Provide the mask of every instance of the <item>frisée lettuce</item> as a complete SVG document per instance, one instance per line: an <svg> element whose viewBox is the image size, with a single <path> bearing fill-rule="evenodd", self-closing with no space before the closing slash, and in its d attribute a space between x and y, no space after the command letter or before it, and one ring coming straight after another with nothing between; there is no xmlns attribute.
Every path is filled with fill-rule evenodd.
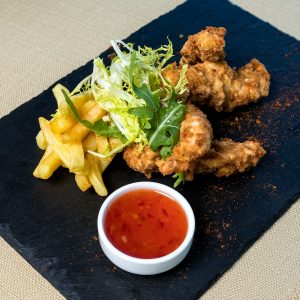
<svg viewBox="0 0 300 300"><path fill-rule="evenodd" d="M109 113L115 129L109 128L102 121L95 124L85 124L85 120L80 120L83 125L99 134L105 130L106 134L119 132L123 138L123 148L133 142L140 144L141 148L148 144L153 151L159 151L161 157L165 158L169 156L179 139L180 124L184 116L185 108L182 97L187 91L187 82L185 78L186 66L182 68L180 79L175 87L165 80L163 71L173 54L173 45L168 39L168 44L155 49L140 46L135 49L133 44L124 42L120 40L112 40L111 44L117 56L111 62L110 66L106 66L101 58L95 58L93 66L93 73L80 82L70 95L83 92L91 91L100 107ZM71 107L72 112L76 114L75 107ZM108 152L107 156L113 154Z"/></svg>

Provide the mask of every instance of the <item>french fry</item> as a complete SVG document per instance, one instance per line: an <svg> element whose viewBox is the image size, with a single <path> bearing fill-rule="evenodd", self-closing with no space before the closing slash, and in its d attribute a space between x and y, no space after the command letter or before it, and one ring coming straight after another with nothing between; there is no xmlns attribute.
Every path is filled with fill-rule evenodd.
<svg viewBox="0 0 300 300"><path fill-rule="evenodd" d="M86 158L86 156L84 160L84 165L83 169L82 169L79 171L78 172L74 172L75 174L82 175L89 175L90 171L90 164Z"/></svg>
<svg viewBox="0 0 300 300"><path fill-rule="evenodd" d="M87 136L90 131L89 129L80 123L77 123L69 132L63 135L63 142L77 141L81 141ZM83 119L93 123L102 118L106 113L100 106L94 104L94 107L87 113L82 117Z"/></svg>
<svg viewBox="0 0 300 300"><path fill-rule="evenodd" d="M47 179L52 176L55 170L62 164L66 167L70 168L70 172L77 172L82 171L82 158L79 169L71 165L71 169L68 161L62 161L59 155L53 151L49 156L45 162L41 160L38 166L40 171L39 172L39 176L35 176L43 179ZM96 120L101 118L105 112L97 105L93 111L86 113L85 118L95 122ZM78 140L82 140L89 132L87 128L80 126L78 127L82 129L77 128L70 136L75 138L76 132L80 131L81 135L79 139L70 139L74 144L74 140L77 140L76 144L80 144ZM49 125L48 121L44 119L43 123L47 123ZM81 148L77 153L80 152L81 154ZM72 163L76 162L75 158ZM82 124L77 124L74 126L81 125ZM93 103L94 107L96 105ZM67 143L64 147L68 145ZM79 147L82 145L78 145ZM46 165L49 164L49 166ZM51 130L50 131L51 134Z"/></svg>
<svg viewBox="0 0 300 300"><path fill-rule="evenodd" d="M41 129L36 137L36 141L39 148L45 150L44 154L33 173L35 177L43 179L48 179L55 171L60 166L68 168L70 172L75 173L75 180L78 187L84 192L93 186L97 194L101 196L107 196L107 191L102 178L102 173L112 160L114 155L106 159L100 159L89 153L83 154L89 150L105 154L121 144L118 139L109 139L105 137L97 137L96 134L79 122L75 120L69 107L65 100L62 90L69 94L68 90L59 83L52 89L57 102L58 112L50 122L44 118L40 117L39 122ZM106 113L95 101L92 93L86 92L70 96L71 99L81 118L93 123L102 118Z"/></svg>
<svg viewBox="0 0 300 300"><path fill-rule="evenodd" d="M87 153L86 156L88 163L89 161L90 168L90 172L88 176L89 180L94 188L97 194L101 196L106 196L108 193L103 181L100 167L99 160L98 158L89 153Z"/></svg>
<svg viewBox="0 0 300 300"><path fill-rule="evenodd" d="M52 149L50 146L47 146L46 151L45 151L43 156L33 173L34 176L41 179L46 179L50 178L56 169L60 166L61 162L60 158L57 155Z"/></svg>
<svg viewBox="0 0 300 300"><path fill-rule="evenodd" d="M100 166L102 173L104 172L111 162L115 156L116 155L112 155L112 156L106 159L100 159Z"/></svg>
<svg viewBox="0 0 300 300"><path fill-rule="evenodd" d="M61 84L57 84L52 90L52 91L57 102L57 106L59 111L62 116L70 116L71 114L71 112L65 100L62 90L63 90L68 94L70 93L68 89L62 85Z"/></svg>
<svg viewBox="0 0 300 300"><path fill-rule="evenodd" d="M58 109L61 115L64 116L70 116L71 112L65 100L62 90L63 90L68 94L70 93L67 88L60 84L57 84L52 90L52 91L57 102ZM86 93L77 94L70 97L73 103L77 110L80 110L86 102L87 102L94 99L93 94L88 92L84 92Z"/></svg>
<svg viewBox="0 0 300 300"><path fill-rule="evenodd" d="M84 139L82 145L83 143L83 148L85 152L88 150L96 151L97 146L96 143L96 136L94 132L90 132L86 138Z"/></svg>
<svg viewBox="0 0 300 300"><path fill-rule="evenodd" d="M122 142L117 138L106 138L106 142L104 139L104 137L98 137L96 138L97 144L97 149L98 153L103 154L105 154L105 148L108 147L108 149L113 150L118 147L122 145ZM104 172L115 156L115 154L111 155L111 156L104 159L100 159L100 166L102 173ZM107 144L108 142L108 146Z"/></svg>
<svg viewBox="0 0 300 300"><path fill-rule="evenodd" d="M97 152L104 155L108 153L111 149L109 142L107 137L101 136L96 136L96 138ZM99 159L101 172L103 173L112 160L114 156L109 156L111 157L104 158Z"/></svg>
<svg viewBox="0 0 300 300"><path fill-rule="evenodd" d="M87 101L82 107L78 109L78 112L81 118L82 118L89 113L89 112L95 105L95 101Z"/></svg>
<svg viewBox="0 0 300 300"><path fill-rule="evenodd" d="M70 170L70 172L78 172L83 169L84 165L84 154L82 144L79 142L74 142L66 144L62 143L59 135L55 135L51 130L49 123L50 122L40 116L39 120L40 126L43 133L47 142L52 148L54 152L58 155L61 160Z"/></svg>
<svg viewBox="0 0 300 300"><path fill-rule="evenodd" d="M64 133L68 131L76 124L76 120L71 116L58 116L50 121L50 125L51 129L54 133Z"/></svg>
<svg viewBox="0 0 300 300"><path fill-rule="evenodd" d="M33 176L37 178L41 178L40 177L39 167L41 163L52 151L51 147L49 145L45 150L43 155L39 163L33 172Z"/></svg>
<svg viewBox="0 0 300 300"><path fill-rule="evenodd" d="M91 186L91 184L87 175L83 175L75 174L75 180L77 185L80 189L80 190L84 192L90 188Z"/></svg>
<svg viewBox="0 0 300 300"><path fill-rule="evenodd" d="M59 156L54 152L51 150L52 152L46 157L42 160L40 162L37 167L35 171L38 170L38 176L35 175L35 177L37 177L41 179L45 179L45 180L51 177L52 175L58 168L61 164L61 160Z"/></svg>
<svg viewBox="0 0 300 300"><path fill-rule="evenodd" d="M101 136L96 136L95 140L96 142L97 152L104 155L110 151L110 145L107 137Z"/></svg>
<svg viewBox="0 0 300 300"><path fill-rule="evenodd" d="M72 101L77 110L78 111L82 110L82 109L87 102L91 100L94 100L94 97L92 93L86 92L84 93L78 94L71 96L70 97L70 98Z"/></svg>
<svg viewBox="0 0 300 300"><path fill-rule="evenodd" d="M41 150L45 150L47 146L47 143L42 131L40 130L37 135L36 137L36 141L37 145Z"/></svg>
<svg viewBox="0 0 300 300"><path fill-rule="evenodd" d="M120 139L119 138L115 138L111 137L109 139L109 143L112 150L122 145L122 143Z"/></svg>
<svg viewBox="0 0 300 300"><path fill-rule="evenodd" d="M62 94L61 89L69 93L69 92L65 87L59 84L53 88L53 92L59 107L65 107L61 109L65 111L64 115L69 115L67 116L59 116L52 119L50 123L52 131L55 133L62 133L66 132L72 128L76 123L73 117L66 112L65 105L61 104L65 101ZM70 97L73 103L77 110L79 110L89 101L94 99L93 94L88 92L78 94ZM40 149L45 150L47 146L47 143L45 139L41 130L40 130L36 137L37 144ZM90 106L94 106L94 102L90 101L92 102L85 108L87 109L92 107Z"/></svg>
<svg viewBox="0 0 300 300"><path fill-rule="evenodd" d="M81 142L71 142L66 148L69 152L70 162L69 166L66 164L69 168L70 172L74 172L74 173L83 171L84 169L84 154L83 147Z"/></svg>

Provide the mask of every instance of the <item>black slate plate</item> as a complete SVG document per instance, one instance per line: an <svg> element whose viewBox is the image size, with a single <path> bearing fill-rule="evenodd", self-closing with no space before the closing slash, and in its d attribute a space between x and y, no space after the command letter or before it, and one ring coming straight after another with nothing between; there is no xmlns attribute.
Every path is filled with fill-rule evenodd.
<svg viewBox="0 0 300 300"><path fill-rule="evenodd" d="M191 299L200 295L245 252L248 247L298 198L300 190L300 164L299 160L300 138L299 70L300 64L300 43L226 1L190 1L154 21L130 36L129 41L156 47L166 42L166 35L174 42L175 49L179 50L183 43L178 34L188 35L195 32L207 25L224 26L228 29L227 44L228 61L232 65L239 66L256 57L266 64L272 75L271 95L258 104L239 109L230 114L219 114L208 112L216 137L228 137L238 140L243 140L250 136L259 137L268 152L258 167L247 173L229 178L218 179L207 176L198 176L195 180L178 189L190 201L195 213L197 226L194 243L189 255L178 267L162 275L146 277L132 275L114 267L103 254L95 238L97 234L96 218L103 199L96 196L94 192L81 193L75 185L73 176L60 169L50 181L40 181L32 177L32 172L42 154L35 145L34 137L38 130L37 116L50 116L55 107L50 88L17 109L0 121L0 138L1 142L0 157L1 165L0 180L0 233L18 251L46 278L69 299ZM104 178L110 192L127 183L144 180L143 176L128 169L120 156L111 165ZM58 81L70 88L91 72L91 62ZM156 175L153 180L172 185L172 180ZM106 58L110 50L101 55Z"/></svg>

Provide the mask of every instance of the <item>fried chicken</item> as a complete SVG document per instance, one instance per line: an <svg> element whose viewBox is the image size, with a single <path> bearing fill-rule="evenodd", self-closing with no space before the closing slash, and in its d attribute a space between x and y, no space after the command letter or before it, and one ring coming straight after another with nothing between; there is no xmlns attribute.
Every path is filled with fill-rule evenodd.
<svg viewBox="0 0 300 300"><path fill-rule="evenodd" d="M158 172L158 169L155 163L158 158L159 160L159 154L151 150L149 146L145 146L142 150L138 144L132 144L124 149L123 156L123 157L127 164L130 168L136 171L144 174L147 178L151 178L152 173L154 172Z"/></svg>
<svg viewBox="0 0 300 300"><path fill-rule="evenodd" d="M186 74L188 82L188 87L190 91L189 99L200 106L207 106L212 107L217 111L231 111L235 108L252 102L256 102L261 98L268 95L270 82L270 76L264 65L256 59L252 59L249 63L237 70L231 68L225 61L215 62L211 62L207 61L193 65L188 67ZM181 71L181 67L174 64L164 71L165 78L174 85L178 82Z"/></svg>
<svg viewBox="0 0 300 300"><path fill-rule="evenodd" d="M190 64L190 65L205 61L217 61L224 60L225 56L224 48L225 46L225 42L224 37L226 33L226 29L222 27L215 27L207 26L205 29L196 34L189 36L187 41L184 45L180 52L182 57L180 63L183 64Z"/></svg>
<svg viewBox="0 0 300 300"><path fill-rule="evenodd" d="M248 170L253 167L255 167L260 160L266 153L263 147L258 142L254 141L246 141L241 143L232 141L231 139L223 139L218 141L213 141L211 149L205 156L199 159L196 163L194 171L196 173L211 173L218 177L229 176L233 174L243 172Z"/></svg>
<svg viewBox="0 0 300 300"><path fill-rule="evenodd" d="M144 174L149 178L151 177L151 173L159 171L164 175L187 171L191 168L195 160L207 153L211 147L212 133L211 125L204 114L192 104L187 104L187 107L184 119L181 124L179 142L173 149L172 155L165 160L159 157L157 153L151 150L149 146L144 147L143 149L139 149L138 145L136 144L126 148L123 156L129 167Z"/></svg>
<svg viewBox="0 0 300 300"><path fill-rule="evenodd" d="M135 170L145 174L149 179L152 172L160 172L164 175L167 175L178 172L185 172L185 180L193 180L195 174L212 174L218 177L227 177L234 174L244 172L256 166L266 152L259 142L254 141L236 142L230 139L213 140L211 148L205 155L195 160L188 160L184 161L176 160L171 156L169 161L159 158L158 154L154 152L147 146L143 150L139 150L137 145L134 145L124 150L124 158L129 166ZM162 172L166 168L167 172Z"/></svg>
<svg viewBox="0 0 300 300"><path fill-rule="evenodd" d="M175 62L164 70L163 75L169 82L175 86L179 80L183 64L188 64L186 75L189 91L187 109L181 125L179 143L173 148L172 155L165 159L161 158L158 153L152 151L148 145L142 149L135 143L124 150L124 158L129 167L144 174L149 178L154 171L167 175L180 172L184 172L186 180L193 180L194 174L210 173L218 177L227 176L246 171L255 166L266 153L262 146L256 141L235 142L230 139L212 140L213 135L211 126L205 115L196 107L190 101L198 105L211 107L218 111L231 111L235 108L252 102L256 102L261 98L269 94L270 76L265 66L258 59L253 59L246 65L238 69L232 68L224 61L225 55L224 49L226 29L222 27L208 27L196 34L190 36L179 53L183 56L178 67Z"/></svg>
<svg viewBox="0 0 300 300"><path fill-rule="evenodd" d="M212 130L211 125L204 114L197 108L192 104L186 104L187 107L184 119L181 124L180 131L180 138L178 143L173 149L172 155L165 160L160 158L156 161L156 165L159 171L164 175L169 175L174 173L181 172L188 170L191 166L194 161L208 152L211 146L212 134Z"/></svg>

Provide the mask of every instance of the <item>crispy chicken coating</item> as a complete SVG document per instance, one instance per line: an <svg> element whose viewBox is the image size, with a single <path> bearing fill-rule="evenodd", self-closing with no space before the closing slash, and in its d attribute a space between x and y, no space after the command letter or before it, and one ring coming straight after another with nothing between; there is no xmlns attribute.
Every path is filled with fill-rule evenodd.
<svg viewBox="0 0 300 300"><path fill-rule="evenodd" d="M149 178L151 177L151 173L159 171L164 175L172 174L177 172L186 171L193 165L194 161L208 152L211 146L212 134L212 127L204 114L192 104L187 104L187 107L184 119L181 124L179 142L173 149L172 155L165 160L161 158L158 154L152 151L149 146L144 147L142 150L135 144L125 149L123 156L129 167L144 174Z"/></svg>
<svg viewBox="0 0 300 300"><path fill-rule="evenodd" d="M237 70L231 68L225 61L217 62L211 62L207 61L188 67L186 74L188 82L188 87L190 91L189 99L201 106L207 106L212 107L217 111L231 111L235 108L252 102L256 102L261 98L269 94L270 76L264 65L256 59L252 59L249 63ZM178 82L181 71L181 67L174 64L164 71L165 78L174 85Z"/></svg>
<svg viewBox="0 0 300 300"><path fill-rule="evenodd" d="M232 141L231 139L223 139L218 141L213 141L211 150L203 157L198 160L196 164L194 172L197 173L211 173L218 177L229 176L233 174L243 172L248 170L253 167L255 167L260 160L266 153L264 149L259 142L253 141L246 141L242 143Z"/></svg>
<svg viewBox="0 0 300 300"><path fill-rule="evenodd" d="M134 170L144 174L147 178L151 178L152 171L153 172L158 172L158 169L155 163L156 161L159 157L158 153L155 152L151 150L149 146L146 146L142 149L141 150L138 144L133 144L130 146L125 148L123 153L123 157L129 167Z"/></svg>
<svg viewBox="0 0 300 300"><path fill-rule="evenodd" d="M192 104L187 104L187 107L184 119L181 124L180 131L180 138L178 143L173 149L172 155L166 159L158 159L155 164L163 175L167 175L188 170L191 166L194 161L208 152L211 146L212 134L212 130L211 125L204 114L197 108Z"/></svg>
<svg viewBox="0 0 300 300"><path fill-rule="evenodd" d="M183 64L190 64L190 65L205 61L219 61L225 59L225 51L224 53L225 42L224 37L226 33L226 29L222 27L215 27L207 26L205 29L196 34L189 36L187 41L184 45L180 52L182 57L180 63Z"/></svg>

